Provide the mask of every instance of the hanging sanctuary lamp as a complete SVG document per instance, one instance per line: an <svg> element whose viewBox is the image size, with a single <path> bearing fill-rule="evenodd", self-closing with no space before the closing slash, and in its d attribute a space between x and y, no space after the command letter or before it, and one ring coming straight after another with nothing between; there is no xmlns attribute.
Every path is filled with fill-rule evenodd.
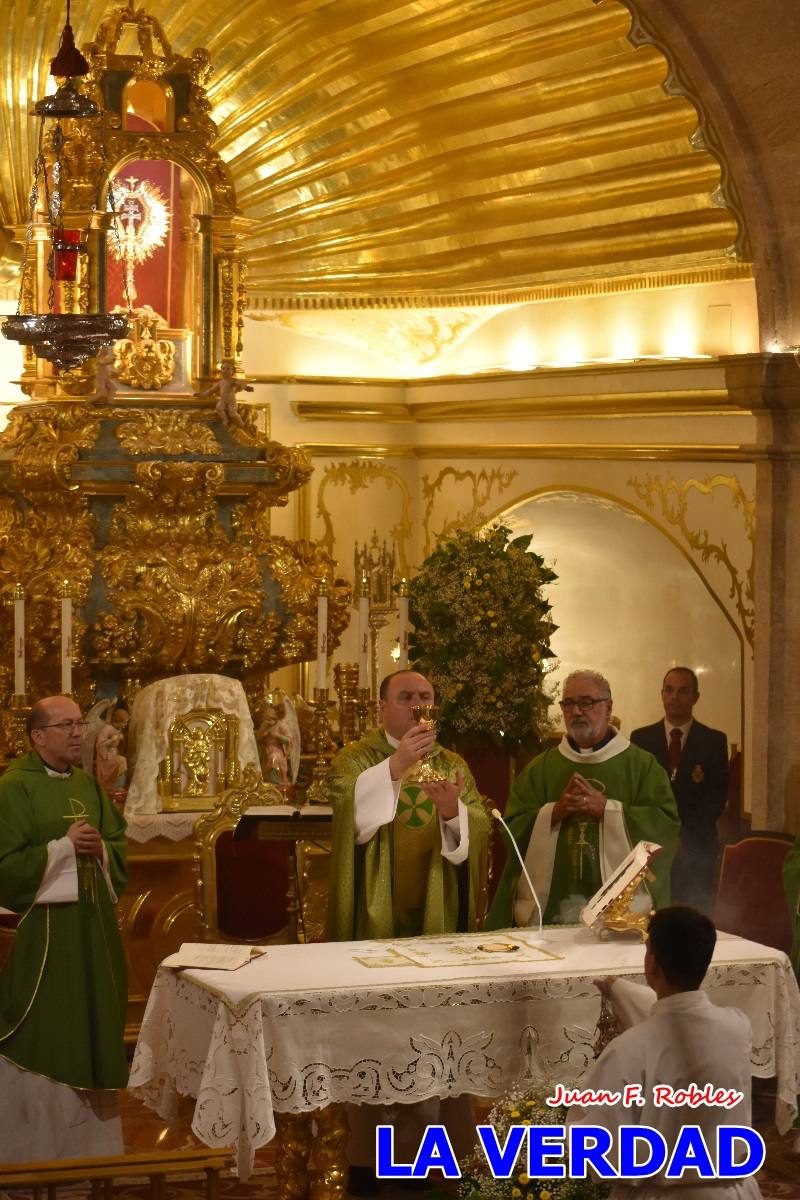
<svg viewBox="0 0 800 1200"><path fill-rule="evenodd" d="M98 119L101 115L98 105L79 91L76 81L90 73L89 64L75 45L70 19L70 0L67 0L66 20L56 57L51 61L50 72L54 78L64 80L52 95L47 95L35 103L33 112L39 119L38 148L34 166L21 276L20 296L16 315L5 318L1 332L8 339L30 347L37 358L45 359L60 369L69 370L96 356L103 347L128 335L129 328L127 316L121 313L63 311L63 284L74 284L79 277L81 256L87 256L88 229L64 228L63 198L65 133L60 122ZM30 252L37 218L47 226L50 247L46 265L49 282L46 312L23 312L27 274L36 269ZM100 174L92 212L98 212L102 179ZM109 205L113 213L113 191L109 189Z"/></svg>

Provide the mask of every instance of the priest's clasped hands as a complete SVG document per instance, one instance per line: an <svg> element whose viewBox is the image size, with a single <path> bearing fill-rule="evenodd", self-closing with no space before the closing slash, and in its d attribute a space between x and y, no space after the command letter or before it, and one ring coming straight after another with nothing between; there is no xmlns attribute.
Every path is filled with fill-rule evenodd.
<svg viewBox="0 0 800 1200"><path fill-rule="evenodd" d="M433 749L436 737L436 729L418 724L413 724L402 737L396 750L389 760L391 779L398 780L412 766ZM454 781L446 780L436 783L420 783L420 787L432 801L445 821L458 815L458 801L464 782L463 773L459 770Z"/></svg>
<svg viewBox="0 0 800 1200"><path fill-rule="evenodd" d="M595 788L579 772L574 772L570 777L553 809L551 823L554 826L569 816L588 817L602 820L606 804L606 796Z"/></svg>
<svg viewBox="0 0 800 1200"><path fill-rule="evenodd" d="M103 841L100 832L84 820L76 820L67 830L66 835L73 843L77 855L93 856L99 859L103 858Z"/></svg>

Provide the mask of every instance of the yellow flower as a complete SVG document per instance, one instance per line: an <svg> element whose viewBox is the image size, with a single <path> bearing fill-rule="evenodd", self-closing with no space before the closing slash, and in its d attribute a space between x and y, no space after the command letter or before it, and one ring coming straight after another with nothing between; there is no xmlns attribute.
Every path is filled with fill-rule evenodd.
<svg viewBox="0 0 800 1200"><path fill-rule="evenodd" d="M492 618L496 615L495 614L494 610L489 609L486 614L488 618Z"/></svg>
<svg viewBox="0 0 800 1200"><path fill-rule="evenodd" d="M466 579L463 583L463 586L465 590L469 590L471 586L470 580Z"/></svg>
<svg viewBox="0 0 800 1200"><path fill-rule="evenodd" d="M511 1194L515 1199L522 1196L522 1192L517 1188L512 1188Z"/></svg>
<svg viewBox="0 0 800 1200"><path fill-rule="evenodd" d="M542 1189L539 1194L539 1200L551 1200L552 1193L546 1189Z"/></svg>
<svg viewBox="0 0 800 1200"><path fill-rule="evenodd" d="M521 1173L518 1178L519 1183L523 1185L527 1185L530 1181L530 1176L526 1173Z"/></svg>
<svg viewBox="0 0 800 1200"><path fill-rule="evenodd" d="M520 1114L518 1110L514 1109L515 1110L511 1110L510 1115L513 1118L517 1118L521 1115Z"/></svg>
<svg viewBox="0 0 800 1200"><path fill-rule="evenodd" d="M483 581L479 578L475 578L475 585L477 586L481 586Z"/></svg>

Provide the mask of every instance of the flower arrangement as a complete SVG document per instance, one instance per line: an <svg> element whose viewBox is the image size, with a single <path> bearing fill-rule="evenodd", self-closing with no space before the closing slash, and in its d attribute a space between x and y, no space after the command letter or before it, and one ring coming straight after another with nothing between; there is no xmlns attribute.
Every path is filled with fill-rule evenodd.
<svg viewBox="0 0 800 1200"><path fill-rule="evenodd" d="M508 1179L496 1178L492 1175L482 1148L476 1147L472 1154L461 1163L462 1177L458 1187L459 1200L600 1200L608 1194L608 1188L587 1179L559 1179L537 1180L526 1173L522 1153ZM567 1111L565 1107L549 1107L544 1103L549 1091L539 1088L528 1090L514 1088L497 1102L490 1111L485 1122L495 1128L498 1144L504 1145L511 1125L564 1125Z"/></svg>
<svg viewBox="0 0 800 1200"><path fill-rule="evenodd" d="M409 640L409 657L415 668L425 674L437 689L440 710L439 733L443 744L460 747L490 743L505 746L511 753L519 743L534 751L547 724L548 697L544 681L554 658L548 642L556 627L549 618L550 606L542 594L542 586L558 578L530 548L530 535L512 539L510 529L499 523L481 531L462 530L441 540L433 553L426 558L409 588L411 622L416 627Z"/></svg>

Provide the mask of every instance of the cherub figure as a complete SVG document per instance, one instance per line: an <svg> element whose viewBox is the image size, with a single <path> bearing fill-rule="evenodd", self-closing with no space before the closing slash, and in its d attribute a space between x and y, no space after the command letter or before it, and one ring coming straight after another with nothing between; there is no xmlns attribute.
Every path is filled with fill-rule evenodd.
<svg viewBox="0 0 800 1200"><path fill-rule="evenodd" d="M218 398L215 405L215 410L226 427L245 428L244 423L238 411L236 400L236 392L241 391L253 392L253 387L234 377L234 363L229 360L222 361L220 378L216 380L207 388L195 394L199 399L216 394Z"/></svg>
<svg viewBox="0 0 800 1200"><path fill-rule="evenodd" d="M117 386L114 369L115 359L114 349L109 345L105 345L99 352L96 358L95 393L87 399L90 401L107 404L113 404L117 390Z"/></svg>

